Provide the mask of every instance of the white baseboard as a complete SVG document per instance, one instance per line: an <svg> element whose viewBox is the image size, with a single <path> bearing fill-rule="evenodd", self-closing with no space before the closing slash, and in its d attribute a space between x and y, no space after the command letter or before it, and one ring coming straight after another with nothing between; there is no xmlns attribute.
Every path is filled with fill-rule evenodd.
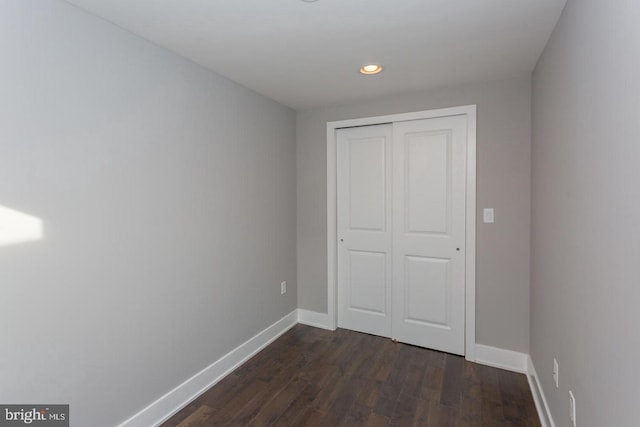
<svg viewBox="0 0 640 427"><path fill-rule="evenodd" d="M204 392L288 330L298 322L298 312L295 310L290 313L196 374L179 385L122 423L117 427L141 427L158 426L185 406L191 401Z"/></svg>
<svg viewBox="0 0 640 427"><path fill-rule="evenodd" d="M475 347L476 352L475 357L475 362L481 364L507 370L520 373L527 373L527 354L499 348L478 344Z"/></svg>
<svg viewBox="0 0 640 427"><path fill-rule="evenodd" d="M555 427L555 424L551 415L544 392L540 384L538 376L530 356L527 356L527 370L528 372L527 377L536 408L537 409L542 427Z"/></svg>
<svg viewBox="0 0 640 427"><path fill-rule="evenodd" d="M329 318L328 314L307 310L302 309L298 309L298 323L310 326L324 329L331 330L330 325Z"/></svg>

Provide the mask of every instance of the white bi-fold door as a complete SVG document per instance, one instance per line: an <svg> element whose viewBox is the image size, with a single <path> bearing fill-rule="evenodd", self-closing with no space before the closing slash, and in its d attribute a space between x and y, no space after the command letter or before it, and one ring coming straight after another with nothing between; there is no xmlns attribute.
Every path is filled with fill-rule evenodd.
<svg viewBox="0 0 640 427"><path fill-rule="evenodd" d="M465 277L465 204L467 119L465 115L452 116L342 129L337 132L338 322L340 327L392 338L403 342L464 355Z"/></svg>

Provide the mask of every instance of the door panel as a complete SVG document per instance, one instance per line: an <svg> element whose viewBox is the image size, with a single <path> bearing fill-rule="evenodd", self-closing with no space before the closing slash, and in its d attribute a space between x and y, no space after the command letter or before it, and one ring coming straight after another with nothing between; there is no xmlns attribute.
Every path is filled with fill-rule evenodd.
<svg viewBox="0 0 640 427"><path fill-rule="evenodd" d="M450 223L450 171L451 131L435 132L416 132L406 135L405 160L404 171L406 186L405 204L404 206L406 218L406 232L415 233L447 233Z"/></svg>
<svg viewBox="0 0 640 427"><path fill-rule="evenodd" d="M394 123L393 178L393 275L392 336L400 341L458 354L464 354L464 275L466 155L466 118L462 116L447 117Z"/></svg>
<svg viewBox="0 0 640 427"><path fill-rule="evenodd" d="M385 175L386 171L385 164L385 147L387 142L384 138L377 137L373 138L352 139L347 144L349 152L348 156L349 162L349 230L358 230L385 231L386 201Z"/></svg>
<svg viewBox="0 0 640 427"><path fill-rule="evenodd" d="M350 284L350 292L348 296L348 306L350 310L358 310L384 316L386 309L386 268L387 263L386 254L382 253L355 251L349 251L349 268L350 277L347 279Z"/></svg>
<svg viewBox="0 0 640 427"><path fill-rule="evenodd" d="M449 260L424 257L408 256L405 259L406 289L404 307L406 314L406 321L429 326L449 327L450 309L450 300L449 293L450 287Z"/></svg>
<svg viewBox="0 0 640 427"><path fill-rule="evenodd" d="M338 152L337 166L338 182L338 325L345 328L389 337L391 332L391 214L391 171L392 129L390 124L358 128L340 129L337 136Z"/></svg>

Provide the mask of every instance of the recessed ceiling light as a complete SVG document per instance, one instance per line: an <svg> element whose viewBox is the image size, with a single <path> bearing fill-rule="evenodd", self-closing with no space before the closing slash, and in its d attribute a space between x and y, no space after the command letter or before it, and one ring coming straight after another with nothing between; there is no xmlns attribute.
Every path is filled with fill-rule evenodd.
<svg viewBox="0 0 640 427"><path fill-rule="evenodd" d="M369 64L362 66L359 71L362 74L368 75L377 74L381 72L382 70L382 66L378 64Z"/></svg>

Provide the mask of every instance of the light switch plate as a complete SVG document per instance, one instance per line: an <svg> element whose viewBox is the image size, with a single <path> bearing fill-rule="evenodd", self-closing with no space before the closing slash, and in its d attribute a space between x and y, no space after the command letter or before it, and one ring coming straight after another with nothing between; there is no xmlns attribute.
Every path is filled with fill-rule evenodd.
<svg viewBox="0 0 640 427"><path fill-rule="evenodd" d="M483 213L484 223L494 223L494 209L492 208L484 208Z"/></svg>

